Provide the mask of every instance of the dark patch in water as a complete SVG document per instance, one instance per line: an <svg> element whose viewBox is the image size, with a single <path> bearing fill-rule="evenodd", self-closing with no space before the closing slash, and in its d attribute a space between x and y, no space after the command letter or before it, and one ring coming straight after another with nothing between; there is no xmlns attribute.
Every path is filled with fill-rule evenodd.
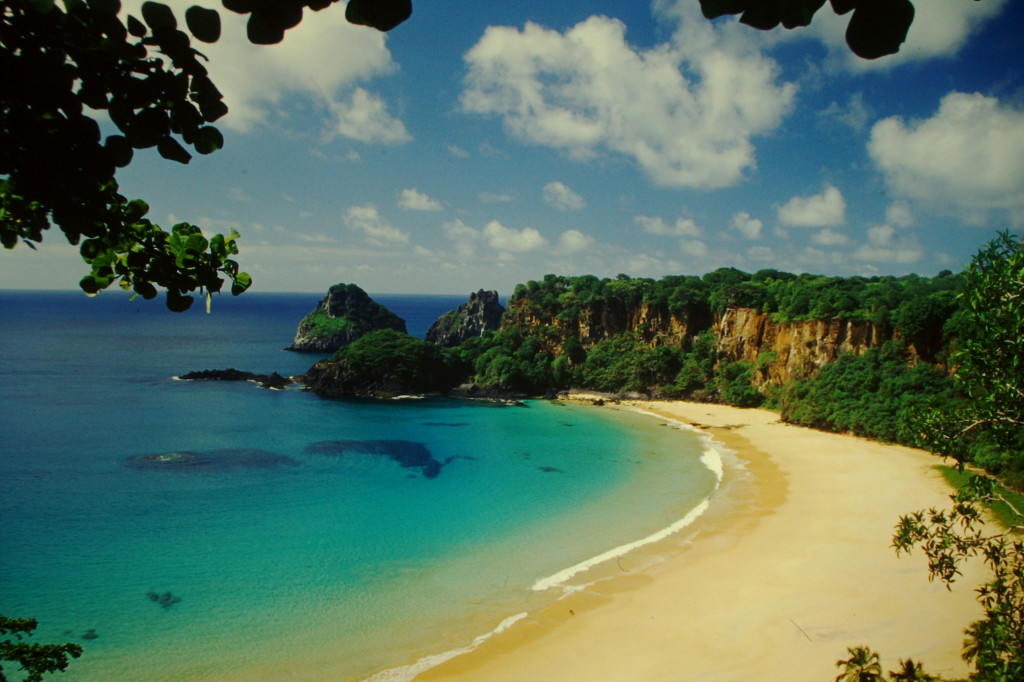
<svg viewBox="0 0 1024 682"><path fill-rule="evenodd" d="M86 640L94 640L100 636L97 634L95 629L90 629L81 635L81 639Z"/></svg>
<svg viewBox="0 0 1024 682"><path fill-rule="evenodd" d="M430 479L436 478L441 472L442 468L456 458L450 457L442 463L435 459L423 443L401 440L337 440L335 441L323 441L312 443L305 448L307 452L333 456L356 455L379 455L387 457L407 469L420 469L424 477Z"/></svg>
<svg viewBox="0 0 1024 682"><path fill-rule="evenodd" d="M548 473L565 473L564 470L555 467L547 466L539 466L538 469L543 472Z"/></svg>
<svg viewBox="0 0 1024 682"><path fill-rule="evenodd" d="M422 424L425 426L454 427L460 427L469 426L469 423L461 422L426 422Z"/></svg>
<svg viewBox="0 0 1024 682"><path fill-rule="evenodd" d="M148 599L166 609L170 608L181 601L180 597L174 595L169 591L159 594L153 591L145 593Z"/></svg>
<svg viewBox="0 0 1024 682"><path fill-rule="evenodd" d="M128 467L140 470L197 472L223 472L241 468L273 469L282 466L298 466L298 462L290 457L258 449L235 448L204 451L176 451L131 457L125 462Z"/></svg>

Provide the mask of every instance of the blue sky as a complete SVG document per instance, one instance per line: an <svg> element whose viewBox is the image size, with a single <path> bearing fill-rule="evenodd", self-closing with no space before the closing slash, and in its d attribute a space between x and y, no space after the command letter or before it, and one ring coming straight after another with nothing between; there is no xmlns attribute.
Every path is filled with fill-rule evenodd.
<svg viewBox="0 0 1024 682"><path fill-rule="evenodd" d="M1023 3L1006 0L930 0L917 2L917 17L901 54L869 63L855 58L842 41L847 17L836 17L826 3L808 30L761 32L727 18L709 22L700 16L697 0L598 0L576 3L419 0L410 20L387 35L345 23L343 3L307 16L277 47L255 47L244 41L244 26L223 9L226 28L219 44L202 47L231 111L219 124L226 137L226 149L182 167L147 150L119 177L124 195L148 200L152 219L166 226L188 220L210 233L236 228L241 234L239 263L255 278L254 291L322 291L335 282L353 282L376 293L464 293L486 287L509 295L515 284L551 273L660 277L669 274L700 274L722 266L845 275L905 274L957 270L1000 229L1021 230L1024 223L1024 114ZM0 254L0 288L73 288L86 269L56 231L36 253L22 247ZM193 2L173 2L180 13Z"/></svg>

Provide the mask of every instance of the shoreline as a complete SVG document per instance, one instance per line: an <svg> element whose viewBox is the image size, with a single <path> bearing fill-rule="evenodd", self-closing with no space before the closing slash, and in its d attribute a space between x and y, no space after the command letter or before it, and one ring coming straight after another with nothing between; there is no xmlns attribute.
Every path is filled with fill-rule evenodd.
<svg viewBox="0 0 1024 682"><path fill-rule="evenodd" d="M897 658L914 658L933 674L962 675L968 670L960 657L963 628L981 615L973 589L984 575L980 560L968 564L952 591L928 581L926 563L921 554L897 558L889 545L893 527L902 513L948 503L949 486L934 468L942 460L924 451L784 424L770 411L683 402L633 400L605 404L605 409L627 409L696 428L730 451L715 502L689 527L623 555L628 567L612 559L613 571L593 566L594 580L536 613L525 614L465 650L418 674L415 680L635 680L833 680L848 646L866 645L880 652L884 669L897 668ZM586 394L570 396L575 402L592 402Z"/></svg>

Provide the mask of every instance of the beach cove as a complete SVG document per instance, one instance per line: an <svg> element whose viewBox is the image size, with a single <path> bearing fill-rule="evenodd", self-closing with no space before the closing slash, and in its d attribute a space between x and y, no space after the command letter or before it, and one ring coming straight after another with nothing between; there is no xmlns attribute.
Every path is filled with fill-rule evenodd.
<svg viewBox="0 0 1024 682"><path fill-rule="evenodd" d="M712 507L686 532L637 553L664 556L663 562L630 555L606 579L561 599L540 613L528 615L465 654L446 661L416 678L424 680L756 680L804 681L833 679L848 646L867 645L880 652L884 669L896 668L897 658L915 658L932 674L963 675L968 669L960 657L964 627L982 615L973 589L985 575L980 561L969 563L952 591L929 581L923 555L898 558L889 546L893 527L902 513L949 503L949 487L935 467L942 460L923 451L788 425L770 411L678 402L624 402L613 409L636 409L700 428L735 453Z"/></svg>

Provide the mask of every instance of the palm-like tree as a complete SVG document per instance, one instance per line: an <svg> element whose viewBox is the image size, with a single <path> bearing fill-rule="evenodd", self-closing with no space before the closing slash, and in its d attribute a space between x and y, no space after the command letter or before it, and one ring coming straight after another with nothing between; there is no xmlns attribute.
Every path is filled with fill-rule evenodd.
<svg viewBox="0 0 1024 682"><path fill-rule="evenodd" d="M835 682L883 682L882 669L878 654L865 646L848 647L849 659L836 661L836 666L842 668L843 672L836 678Z"/></svg>
<svg viewBox="0 0 1024 682"><path fill-rule="evenodd" d="M899 660L900 669L896 671L889 671L890 682L935 682L938 678L925 672L922 664L914 662L912 659L903 660Z"/></svg>

